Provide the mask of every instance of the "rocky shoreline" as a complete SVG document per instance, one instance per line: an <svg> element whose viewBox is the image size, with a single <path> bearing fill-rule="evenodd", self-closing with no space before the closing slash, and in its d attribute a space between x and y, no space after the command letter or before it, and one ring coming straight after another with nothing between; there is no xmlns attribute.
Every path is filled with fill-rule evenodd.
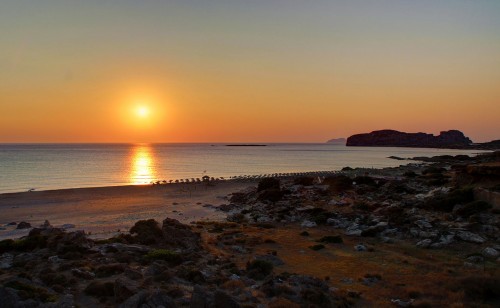
<svg viewBox="0 0 500 308"><path fill-rule="evenodd" d="M305 176L261 179L257 185L228 195L221 205L204 205L227 214L227 222L201 221L186 225L167 217L161 223L151 219L139 221L127 232L105 240L93 240L82 231L71 232L51 226L50 222L31 229L28 236L17 240L0 241L0 307L335 307L394 306L407 307L462 306L495 307L500 304L500 203L500 152L472 157L462 155L429 159L415 158L418 162L394 168L377 169L354 169L346 167L342 173L319 177Z"/></svg>

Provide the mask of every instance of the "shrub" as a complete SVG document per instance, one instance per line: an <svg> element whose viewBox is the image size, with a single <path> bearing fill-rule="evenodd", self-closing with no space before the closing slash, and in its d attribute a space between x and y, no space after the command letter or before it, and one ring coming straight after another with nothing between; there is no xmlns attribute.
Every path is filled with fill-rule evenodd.
<svg viewBox="0 0 500 308"><path fill-rule="evenodd" d="M323 243L343 243L343 240L341 236L337 235L335 236L325 236L321 238L318 242Z"/></svg>
<svg viewBox="0 0 500 308"><path fill-rule="evenodd" d="M449 193L444 195L439 195L428 201L426 205L430 208L434 210L446 212L451 212L456 204L465 204L473 201L473 189L469 187L466 188L456 189Z"/></svg>
<svg viewBox="0 0 500 308"><path fill-rule="evenodd" d="M330 176L325 178L323 182L329 186L331 190L337 192L345 190L352 188L352 179L347 176L343 175L333 175L335 176Z"/></svg>
<svg viewBox="0 0 500 308"><path fill-rule="evenodd" d="M315 251L317 251L325 248L326 247L322 244L318 244L310 246L309 247L309 248Z"/></svg>
<svg viewBox="0 0 500 308"><path fill-rule="evenodd" d="M467 299L473 301L492 302L496 302L500 300L500 277L494 277L474 276L463 279L461 282L466 298Z"/></svg>
<svg viewBox="0 0 500 308"><path fill-rule="evenodd" d="M182 260L181 256L176 252L166 249L154 249L149 252L146 256L147 259L154 260L162 260L174 265L181 264Z"/></svg>
<svg viewBox="0 0 500 308"><path fill-rule="evenodd" d="M412 178L417 176L417 174L413 171L407 171L402 174L406 177L408 177Z"/></svg>
<svg viewBox="0 0 500 308"><path fill-rule="evenodd" d="M353 181L358 185L362 185L377 186L377 184L373 178L368 176L356 176Z"/></svg>
<svg viewBox="0 0 500 308"><path fill-rule="evenodd" d="M435 174L441 174L447 170L441 167L435 167L431 166L426 168L422 171L422 175Z"/></svg>
<svg viewBox="0 0 500 308"><path fill-rule="evenodd" d="M5 252L10 251L14 249L14 240L10 239L8 239L0 241L0 254L4 253Z"/></svg>
<svg viewBox="0 0 500 308"><path fill-rule="evenodd" d="M461 216L466 217L468 217L472 215L489 209L493 206L487 202L483 201L473 201L468 203L454 208L454 213Z"/></svg>
<svg viewBox="0 0 500 308"><path fill-rule="evenodd" d="M107 297L114 296L114 284L111 282L107 282L93 281L84 290L85 294L98 297Z"/></svg>
<svg viewBox="0 0 500 308"><path fill-rule="evenodd" d="M280 190L280 180L276 178L263 178L265 179L260 180L258 184L257 190L258 192L271 189Z"/></svg>
<svg viewBox="0 0 500 308"><path fill-rule="evenodd" d="M249 263L248 263L246 268L248 273L247 272L247 276L253 279L261 280L268 276L272 271L274 267L272 263L267 261L261 260L255 260Z"/></svg>
<svg viewBox="0 0 500 308"><path fill-rule="evenodd" d="M283 198L284 192L278 189L269 189L261 192L258 198L259 200L266 201L275 202L279 201Z"/></svg>
<svg viewBox="0 0 500 308"><path fill-rule="evenodd" d="M293 181L295 185L297 185L310 186L314 184L314 177L304 176L300 176L302 177L295 178L294 181Z"/></svg>
<svg viewBox="0 0 500 308"><path fill-rule="evenodd" d="M135 224L130 230L130 234L138 234L135 238L138 242L142 244L147 244L145 245L156 243L157 239L162 237L162 231L159 226L158 222L153 219L147 220L141 220L135 223Z"/></svg>

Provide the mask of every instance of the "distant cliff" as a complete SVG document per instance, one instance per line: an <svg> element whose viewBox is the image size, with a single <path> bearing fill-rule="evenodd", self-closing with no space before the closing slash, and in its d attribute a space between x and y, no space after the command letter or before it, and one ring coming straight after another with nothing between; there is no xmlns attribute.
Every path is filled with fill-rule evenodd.
<svg viewBox="0 0 500 308"><path fill-rule="evenodd" d="M345 145L346 143L346 138L337 138L329 140L328 139L327 143L334 144L341 144Z"/></svg>
<svg viewBox="0 0 500 308"><path fill-rule="evenodd" d="M353 135L348 138L346 144L348 146L368 146L391 147L409 147L432 148L468 148L473 142L461 132L457 130L444 131L437 136L425 133L408 133L391 130L380 130L369 133Z"/></svg>

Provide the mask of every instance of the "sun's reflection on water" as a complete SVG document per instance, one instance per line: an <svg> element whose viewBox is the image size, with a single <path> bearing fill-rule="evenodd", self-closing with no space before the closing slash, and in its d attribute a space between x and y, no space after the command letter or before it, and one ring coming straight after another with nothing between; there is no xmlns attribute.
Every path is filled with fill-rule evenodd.
<svg viewBox="0 0 500 308"><path fill-rule="evenodd" d="M131 161L130 176L130 183L135 185L140 184L148 184L152 182L157 180L157 176L155 168L154 159L154 154L151 146L144 144L135 145L132 151Z"/></svg>

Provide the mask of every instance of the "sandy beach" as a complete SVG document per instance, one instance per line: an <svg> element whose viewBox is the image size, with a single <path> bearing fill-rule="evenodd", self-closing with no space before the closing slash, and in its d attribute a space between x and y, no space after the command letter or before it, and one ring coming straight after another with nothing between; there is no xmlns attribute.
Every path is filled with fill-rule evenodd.
<svg viewBox="0 0 500 308"><path fill-rule="evenodd" d="M67 189L0 194L0 226L6 230L0 230L0 239L11 238L17 238L28 234L29 229L16 229L16 226L8 226L9 223L25 221L36 227L43 224L46 219L54 226L59 227L66 224L74 225L73 230L84 230L89 233L95 238L109 237L118 231L126 231L138 220L151 218L162 219L167 217L174 218L184 223L201 220L219 221L225 218L225 214L208 205L216 206L227 202L226 198L229 193L238 191L252 185L248 182L222 181L210 186L203 184L187 184L145 185L106 187Z"/></svg>

